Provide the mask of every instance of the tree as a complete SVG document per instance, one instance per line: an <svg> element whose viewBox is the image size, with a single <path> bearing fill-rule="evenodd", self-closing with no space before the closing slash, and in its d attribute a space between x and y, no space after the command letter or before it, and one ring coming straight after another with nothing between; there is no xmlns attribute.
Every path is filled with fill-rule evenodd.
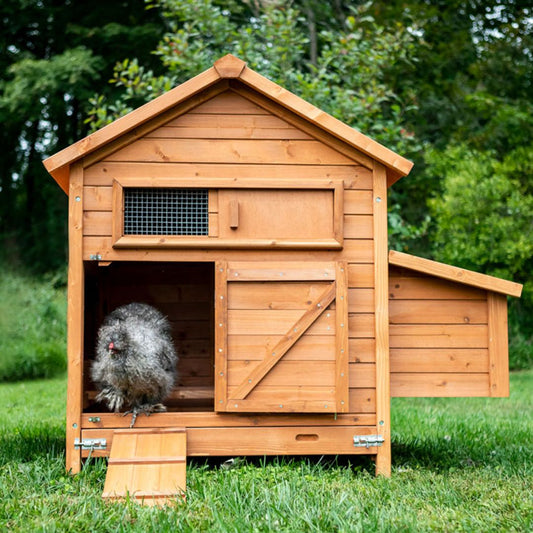
<svg viewBox="0 0 533 533"><path fill-rule="evenodd" d="M0 111L2 152L0 156L0 240L3 260L13 262L19 257L22 263L39 272L64 266L66 250L66 198L46 173L40 162L48 155L70 144L86 134L87 126L84 122L88 99L110 77L115 62L136 46L146 62L150 59L149 51L157 41L163 23L156 12L145 12L143 0L112 2L97 0L87 3L64 0L5 0L0 7L3 31L0 37Z"/></svg>

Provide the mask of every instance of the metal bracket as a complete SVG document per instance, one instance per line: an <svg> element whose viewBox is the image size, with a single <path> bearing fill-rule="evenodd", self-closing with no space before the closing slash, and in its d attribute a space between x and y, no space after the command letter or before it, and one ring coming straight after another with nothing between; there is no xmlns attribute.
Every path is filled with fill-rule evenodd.
<svg viewBox="0 0 533 533"><path fill-rule="evenodd" d="M74 445L75 449L88 450L102 450L106 449L107 444L106 439L102 438L98 439L82 439L76 438Z"/></svg>
<svg viewBox="0 0 533 533"><path fill-rule="evenodd" d="M91 254L90 256L90 260L97 261L98 261L102 260L102 256L99 254Z"/></svg>
<svg viewBox="0 0 533 533"><path fill-rule="evenodd" d="M354 447L364 447L368 448L372 446L382 446L385 440L382 435L364 435L360 436L353 436Z"/></svg>

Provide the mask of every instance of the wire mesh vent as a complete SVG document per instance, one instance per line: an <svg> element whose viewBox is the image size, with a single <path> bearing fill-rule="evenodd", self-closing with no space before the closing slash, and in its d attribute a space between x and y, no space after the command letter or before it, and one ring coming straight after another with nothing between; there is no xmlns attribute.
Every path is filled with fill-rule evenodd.
<svg viewBox="0 0 533 533"><path fill-rule="evenodd" d="M149 188L124 188L124 235L208 235L208 189L202 189Z"/></svg>

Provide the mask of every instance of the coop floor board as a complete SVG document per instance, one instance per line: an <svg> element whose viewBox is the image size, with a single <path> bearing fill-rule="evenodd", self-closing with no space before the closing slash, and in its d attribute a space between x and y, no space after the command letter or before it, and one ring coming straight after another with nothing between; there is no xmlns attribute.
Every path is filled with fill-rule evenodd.
<svg viewBox="0 0 533 533"><path fill-rule="evenodd" d="M319 455L342 454L346 455L363 454L377 454L377 447L363 448L354 447L353 437L378 433L375 426L360 426L356 427L342 426L338 427L324 426L307 426L299 427L290 426L286 427L224 427L186 428L187 436L187 456L268 455ZM113 429L82 430L82 439L106 439L106 450L93 450L92 456L108 456L113 444L115 433ZM85 450L81 453L86 458L89 454L89 450ZM127 429L122 432L127 433Z"/></svg>

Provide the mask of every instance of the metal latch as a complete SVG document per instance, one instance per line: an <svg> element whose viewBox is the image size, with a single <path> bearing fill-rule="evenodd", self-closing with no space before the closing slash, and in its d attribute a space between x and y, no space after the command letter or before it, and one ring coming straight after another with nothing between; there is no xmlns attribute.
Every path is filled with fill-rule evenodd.
<svg viewBox="0 0 533 533"><path fill-rule="evenodd" d="M90 260L96 261L100 261L102 258L103 257L99 254L90 254Z"/></svg>
<svg viewBox="0 0 533 533"><path fill-rule="evenodd" d="M384 441L384 437L381 435L363 435L361 436L354 436L353 439L354 443L354 447L364 447L368 448L372 446L379 446L383 445Z"/></svg>
<svg viewBox="0 0 533 533"><path fill-rule="evenodd" d="M82 439L76 438L74 445L75 449L90 450L101 450L106 449L106 438L86 439Z"/></svg>

